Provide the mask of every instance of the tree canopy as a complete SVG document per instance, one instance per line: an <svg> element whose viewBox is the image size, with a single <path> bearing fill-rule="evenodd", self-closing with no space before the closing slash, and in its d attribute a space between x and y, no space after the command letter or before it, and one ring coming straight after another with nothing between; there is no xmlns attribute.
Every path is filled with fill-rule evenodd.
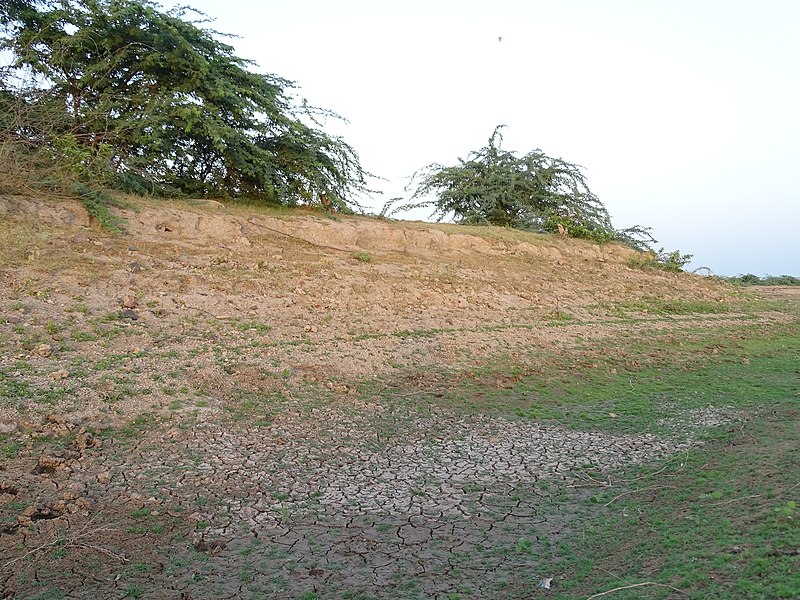
<svg viewBox="0 0 800 600"><path fill-rule="evenodd" d="M28 148L46 149L50 156L68 164L75 172L112 186L140 193L203 195L256 198L284 204L323 204L341 209L355 203L354 195L365 190L366 174L355 151L340 138L326 134L320 127L324 118L341 118L293 96L294 83L278 76L254 72L252 62L236 56L233 47L219 40L222 35L187 18L187 8L165 11L150 0L6 0L0 8L0 48L13 56L12 63L0 73L0 103L5 114L25 117L0 123L6 136L12 136Z"/></svg>
<svg viewBox="0 0 800 600"><path fill-rule="evenodd" d="M618 239L642 249L652 240L646 228L634 227L620 231L614 230L608 211L589 187L580 166L549 156L539 149L535 149L522 156L502 148L502 125L495 128L486 146L470 153L466 159L459 158L457 166L431 164L415 174L410 187L414 188L410 203L400 209L431 207L439 220L450 217L463 224L487 224L542 231L556 231L559 224L567 228L571 235L603 242Z"/></svg>

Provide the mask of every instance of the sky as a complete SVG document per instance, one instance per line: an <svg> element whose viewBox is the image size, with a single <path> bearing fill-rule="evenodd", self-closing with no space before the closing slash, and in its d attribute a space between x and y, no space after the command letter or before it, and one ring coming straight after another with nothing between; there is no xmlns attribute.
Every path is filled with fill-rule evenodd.
<svg viewBox="0 0 800 600"><path fill-rule="evenodd" d="M258 70L297 82L297 94L346 118L347 122L328 121L323 129L343 137L358 153L365 169L384 178L371 186L384 193L361 201L377 213L388 198L409 196L404 190L410 175L430 163L450 165L485 145L496 125L505 124L503 148L523 154L536 148L582 166L590 187L609 211L615 226L649 225L660 247L694 255L688 269L707 267L715 274L800 274L800 34L800 3L795 0L647 0L483 0L406 0L402 2L346 0L187 0L214 20L205 26L240 37L228 41L240 56L256 61ZM426 210L408 216L425 219Z"/></svg>

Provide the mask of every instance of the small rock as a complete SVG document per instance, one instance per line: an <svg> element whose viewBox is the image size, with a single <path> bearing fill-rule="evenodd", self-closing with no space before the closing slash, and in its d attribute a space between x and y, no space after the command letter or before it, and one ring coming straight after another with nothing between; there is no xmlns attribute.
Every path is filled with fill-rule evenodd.
<svg viewBox="0 0 800 600"><path fill-rule="evenodd" d="M15 432L19 427L18 423L15 421L0 421L0 435L6 435Z"/></svg>
<svg viewBox="0 0 800 600"><path fill-rule="evenodd" d="M111 474L109 471L105 471L98 474L97 474L96 478L98 482L102 485L107 485L111 480Z"/></svg>
<svg viewBox="0 0 800 600"><path fill-rule="evenodd" d="M614 419L618 417L619 416L615 413L612 412L608 414L608 417Z"/></svg>
<svg viewBox="0 0 800 600"><path fill-rule="evenodd" d="M44 455L39 457L38 463L33 472L35 474L46 474L53 473L58 469L64 467L65 459L60 457Z"/></svg>
<svg viewBox="0 0 800 600"><path fill-rule="evenodd" d="M85 450L89 448L96 447L97 441L91 433L82 431L76 435L75 444L79 450Z"/></svg>
<svg viewBox="0 0 800 600"><path fill-rule="evenodd" d="M64 369L60 369L49 374L50 378L55 381L59 381L67 378L69 375L68 371Z"/></svg>
<svg viewBox="0 0 800 600"><path fill-rule="evenodd" d="M39 356L44 357L50 357L52 354L52 347L48 344L41 344L35 349L34 353Z"/></svg>
<svg viewBox="0 0 800 600"><path fill-rule="evenodd" d="M73 243L86 243L90 240L89 239L86 235L82 233L77 233L72 239Z"/></svg>
<svg viewBox="0 0 800 600"><path fill-rule="evenodd" d="M84 497L81 497L76 499L74 504L79 508L83 509L87 509L92 507L92 501Z"/></svg>
<svg viewBox="0 0 800 600"><path fill-rule="evenodd" d="M125 295L122 300L122 306L126 309L134 309L137 305L136 297L133 295Z"/></svg>
<svg viewBox="0 0 800 600"><path fill-rule="evenodd" d="M134 310L127 308L122 311L122 316L129 319L134 320L138 320L138 315Z"/></svg>

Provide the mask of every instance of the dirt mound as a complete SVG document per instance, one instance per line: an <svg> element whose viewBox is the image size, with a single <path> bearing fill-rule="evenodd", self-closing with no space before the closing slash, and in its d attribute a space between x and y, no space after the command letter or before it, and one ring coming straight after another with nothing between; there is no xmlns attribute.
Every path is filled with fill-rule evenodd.
<svg viewBox="0 0 800 600"><path fill-rule="evenodd" d="M369 218L339 216L335 219L312 215L284 218L257 215L244 217L225 214L225 206L219 203L195 202L196 208L170 208L151 206L135 211L122 211L126 219L128 233L145 241L162 241L169 239L174 242L206 246L210 243L225 244L238 247L251 245L250 237L269 237L278 234L329 250L345 252L366 251L383 254L400 253L417 256L449 255L454 256L476 254L493 256L507 254L526 255L557 260L565 257L625 261L635 252L620 245L602 246L574 241L569 244L561 244L544 236L528 236L537 242L518 240L511 242L458 233L448 233L430 224L414 223L409 225Z"/></svg>
<svg viewBox="0 0 800 600"><path fill-rule="evenodd" d="M631 249L497 229L383 221L364 217L325 218L316 214L278 215L227 207L217 202L140 202L138 210L124 210L125 232L117 235L91 226L85 211L78 203L0 196L0 208L7 240L0 273L6 293L0 300L9 327L22 328L9 335L20 358L30 352L46 371L37 382L43 388L68 385L72 368L67 358L100 352L128 353L127 366L144 374L153 367L157 349L177 344L181 352L206 353L212 338L219 356L204 368L198 359L189 376L210 386L229 386L224 346L248 338L262 340L264 354L235 369L254 390L270 387L270 374L287 372L308 380L359 378L414 367L463 364L501 352L517 352L533 343L565 343L605 337L613 320L632 312L642 319L666 306L682 308L699 302L712 312L732 297L728 287L698 276L631 269L627 264ZM117 387L92 375L93 384L82 389L81 414L92 414ZM121 397L117 405L124 413L141 409L142 399ZM42 344L54 347L53 356L38 356L34 350ZM665 323L655 318L647 327L658 330ZM552 322L573 323L572 327L549 328ZM57 350L65 337L70 351ZM159 393L149 399L157 405Z"/></svg>

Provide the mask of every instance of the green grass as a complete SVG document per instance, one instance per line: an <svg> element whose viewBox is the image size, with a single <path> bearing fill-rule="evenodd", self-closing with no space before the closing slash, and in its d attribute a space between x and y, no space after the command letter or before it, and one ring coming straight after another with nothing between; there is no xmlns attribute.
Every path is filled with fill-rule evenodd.
<svg viewBox="0 0 800 600"><path fill-rule="evenodd" d="M752 598L800 598L800 571L796 552L800 546L800 454L800 405L796 398L778 399L765 406L761 414L738 427L719 429L703 448L671 461L660 471L658 465L647 468L652 475L626 487L604 490L603 501L627 493L609 505L607 514L586 523L580 533L562 541L550 557L547 572L558 574L556 598L586 597L591 594L634 583L653 582L674 587L693 598L739 599ZM665 587L648 586L614 593L613 598L673 598L673 590ZM620 479L642 477L642 472L620 473Z"/></svg>
<svg viewBox="0 0 800 600"><path fill-rule="evenodd" d="M7 459L14 459L22 448L22 443L15 441L6 441L6 436L0 434L0 458Z"/></svg>
<svg viewBox="0 0 800 600"><path fill-rule="evenodd" d="M525 356L519 354L495 357L490 363L470 369L402 373L394 378L364 382L358 389L374 400L423 410L436 405L465 412L548 421L578 429L617 431L659 431L656 420L671 417L677 411L715 406L739 409L758 407L779 397L787 398L797 391L797 367L800 363L800 325L789 324L765 329L751 327L738 331L712 330L682 331L678 333L641 334L627 339L591 343L568 351L535 349Z"/></svg>
<svg viewBox="0 0 800 600"><path fill-rule="evenodd" d="M372 262L372 256L367 252L362 251L359 251L351 253L351 257L356 260L363 263L368 263Z"/></svg>
<svg viewBox="0 0 800 600"><path fill-rule="evenodd" d="M761 325L755 323L735 329L701 329L632 336L606 344L596 342L568 351L533 350L527 357L510 356L469 371L433 371L409 374L386 387L386 381L369 382L361 387L362 394L404 409L421 410L437 406L468 412L546 421L585 430L671 432L656 422L692 409L728 408L740 415L738 422L703 432L705 444L664 463L614 474L612 487L600 487L582 500L573 489L564 488L562 503L585 502L587 518L579 520L576 533L551 546L550 555L543 557L542 572L556 577L552 598L583 598L615 588L650 582L660 584L613 591L613 598L720 598L800 598L800 571L796 552L800 545L800 356L800 323ZM512 541L512 553L523 554L533 548L525 537Z"/></svg>
<svg viewBox="0 0 800 600"><path fill-rule="evenodd" d="M7 399L27 399L34 395L34 393L30 386L25 381L18 381L10 374L0 370L0 398Z"/></svg>

